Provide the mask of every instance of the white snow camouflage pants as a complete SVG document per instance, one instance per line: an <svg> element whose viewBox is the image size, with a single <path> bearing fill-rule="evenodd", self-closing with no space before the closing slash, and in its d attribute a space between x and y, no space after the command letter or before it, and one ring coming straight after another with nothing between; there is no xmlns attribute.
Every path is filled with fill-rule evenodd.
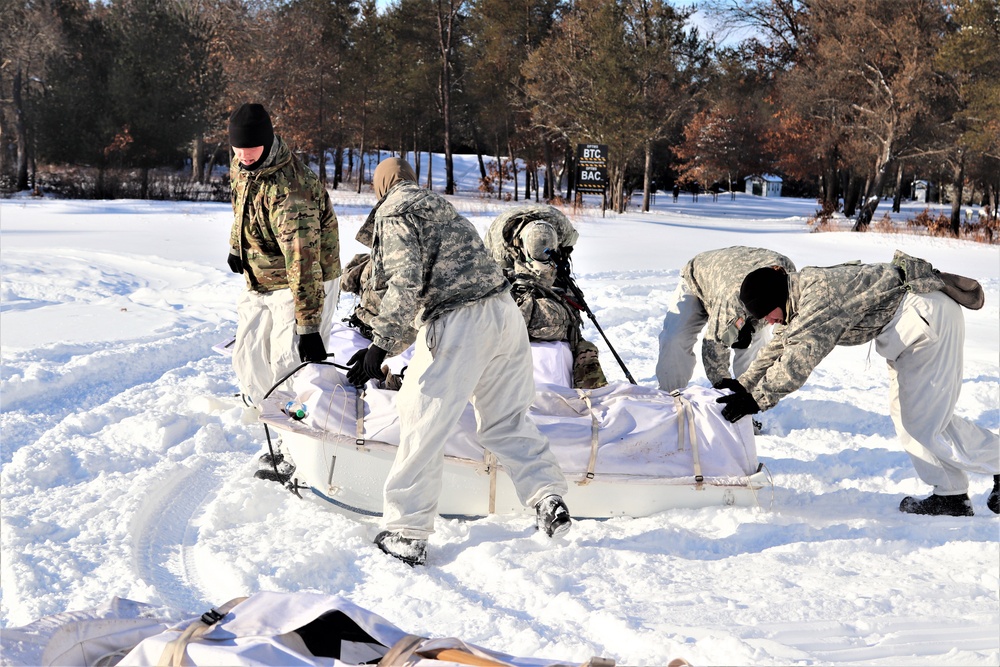
<svg viewBox="0 0 1000 667"><path fill-rule="evenodd" d="M691 381L696 363L694 348L698 338L708 322L708 315L702 301L692 293L682 278L668 305L659 337L659 354L655 371L659 388L665 391L685 388ZM764 327L754 332L750 346L745 349L733 349L733 377L740 377L771 337L770 327Z"/></svg>
<svg viewBox="0 0 1000 667"><path fill-rule="evenodd" d="M426 539L433 531L442 481L445 444L470 399L475 411L479 438L484 447L494 453L510 475L521 503L530 508L549 494L564 495L568 486L546 439L526 414L535 394L530 347L522 315L508 291L458 308L419 329L413 356L396 401L400 419L400 445L384 486L384 527L407 538Z"/></svg>
<svg viewBox="0 0 1000 667"><path fill-rule="evenodd" d="M238 322L232 360L240 389L257 407L265 395L279 379L299 365L295 319L294 302L290 289L285 288L262 294L248 289L243 291L237 303ZM320 328L320 334L327 345L339 296L339 279L324 282L325 299Z"/></svg>
<svg viewBox="0 0 1000 667"><path fill-rule="evenodd" d="M968 492L968 472L992 475L1000 473L1000 437L990 431L954 414L962 383L965 330L964 317L958 304L942 292L915 294L911 292L905 296L894 317L875 340L876 351L887 360L890 374L890 413L903 448L909 455L919 477L932 486L936 495L960 495Z"/></svg>

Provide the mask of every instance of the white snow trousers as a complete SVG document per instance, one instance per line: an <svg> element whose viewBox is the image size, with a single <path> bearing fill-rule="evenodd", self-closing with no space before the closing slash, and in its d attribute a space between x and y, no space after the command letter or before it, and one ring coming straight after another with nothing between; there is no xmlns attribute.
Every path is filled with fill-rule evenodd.
<svg viewBox="0 0 1000 667"><path fill-rule="evenodd" d="M263 397L281 377L293 370L300 362L298 354L294 302L290 289L285 288L265 293L261 293L248 289L243 291L237 303L238 323L232 358L233 366L241 392L248 396L255 406L259 406ZM320 333L327 346L339 295L339 279L324 282L325 299L320 328Z"/></svg>
<svg viewBox="0 0 1000 667"><path fill-rule="evenodd" d="M909 292L904 298L894 317L875 340L876 351L888 361L890 380L890 413L903 448L909 455L919 477L934 488L933 493L944 496L968 493L968 472L992 475L1000 473L1000 437L966 419L953 415L962 384L965 325L961 306L942 292L916 294Z"/></svg>
<svg viewBox="0 0 1000 667"><path fill-rule="evenodd" d="M709 318L703 302L693 294L682 279L668 303L662 329L659 335L659 352L655 372L660 390L669 391L686 387L691 381L696 363L694 347ZM733 377L738 378L748 367L770 338L770 327L763 327L754 332L750 346L745 349L733 349Z"/></svg>
<svg viewBox="0 0 1000 667"><path fill-rule="evenodd" d="M433 531L442 481L445 443L471 399L476 417L478 435L483 446L494 454L511 477L520 500L528 508L550 494L565 495L568 485L546 439L526 414L535 396L531 352L523 317L508 291L455 309L418 330L415 349L396 401L400 419L400 445L384 486L384 528L408 538L426 539Z"/></svg>

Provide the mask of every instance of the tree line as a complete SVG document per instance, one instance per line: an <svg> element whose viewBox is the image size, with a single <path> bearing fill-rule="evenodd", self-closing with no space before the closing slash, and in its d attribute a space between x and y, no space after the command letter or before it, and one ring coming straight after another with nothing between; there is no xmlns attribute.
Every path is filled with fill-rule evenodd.
<svg viewBox="0 0 1000 667"><path fill-rule="evenodd" d="M995 223L1000 172L1000 0L704 0L697 9L743 40L702 34L691 21L696 9L660 0L395 0L384 8L364 0L0 0L0 176L7 191L31 188L39 165L86 166L101 175L120 168L138 169L144 184L151 168L187 166L192 182L204 182L214 166L229 159L225 119L241 101L260 101L271 111L278 131L294 150L313 156L328 187L363 186L367 152L383 149L414 157L418 171L420 150L445 154L445 193L454 193L453 153L477 153L484 190L499 196L553 198L571 195L576 143L608 144L609 203L620 212L638 190L647 210L652 192L677 182L730 188L747 174L780 173L794 194L815 195L828 211L841 209L864 230L884 195L904 196L917 176L937 183L953 202L951 226L957 234L963 202L988 203Z"/></svg>

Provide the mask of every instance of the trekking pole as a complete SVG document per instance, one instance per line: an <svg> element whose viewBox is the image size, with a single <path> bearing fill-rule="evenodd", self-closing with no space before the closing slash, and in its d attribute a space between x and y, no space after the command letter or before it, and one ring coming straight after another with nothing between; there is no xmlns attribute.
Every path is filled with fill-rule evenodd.
<svg viewBox="0 0 1000 667"><path fill-rule="evenodd" d="M586 303L584 298L582 292L568 271L566 271L565 276L567 285L578 303L573 304L583 310L588 316L608 346L611 352L631 384L637 385L637 383L631 374L599 324L594 314Z"/></svg>

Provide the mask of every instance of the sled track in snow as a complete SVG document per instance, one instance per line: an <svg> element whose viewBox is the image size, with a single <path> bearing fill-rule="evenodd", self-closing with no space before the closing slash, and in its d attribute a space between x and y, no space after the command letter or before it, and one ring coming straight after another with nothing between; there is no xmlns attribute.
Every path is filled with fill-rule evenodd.
<svg viewBox="0 0 1000 667"><path fill-rule="evenodd" d="M136 576L154 588L161 595L163 604L185 610L199 610L212 600L211 589L198 567L194 551L198 538L199 530L195 523L203 508L215 495L215 490L222 482L219 470L222 464L203 457L198 457L189 465L179 465L146 496L133 519L131 533L135 538L134 555Z"/></svg>

